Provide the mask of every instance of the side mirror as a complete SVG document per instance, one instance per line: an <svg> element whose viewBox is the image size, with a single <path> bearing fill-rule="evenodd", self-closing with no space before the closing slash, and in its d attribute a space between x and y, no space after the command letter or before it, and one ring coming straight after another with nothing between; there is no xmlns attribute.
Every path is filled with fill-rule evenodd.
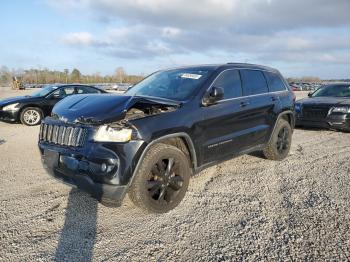
<svg viewBox="0 0 350 262"><path fill-rule="evenodd" d="M212 87L209 93L207 93L203 100L203 104L206 106L208 106L214 104L215 104L220 100L224 98L224 92L223 88L219 87Z"/></svg>
<svg viewBox="0 0 350 262"><path fill-rule="evenodd" d="M312 97L313 93L314 92L309 92L308 95L308 97Z"/></svg>

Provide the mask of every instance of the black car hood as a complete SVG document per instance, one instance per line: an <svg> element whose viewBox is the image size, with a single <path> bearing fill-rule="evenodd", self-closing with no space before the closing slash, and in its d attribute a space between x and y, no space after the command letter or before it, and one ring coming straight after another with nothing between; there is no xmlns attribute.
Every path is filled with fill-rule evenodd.
<svg viewBox="0 0 350 262"><path fill-rule="evenodd" d="M37 98L36 97L26 96L18 96L14 97L7 98L0 100L0 106L4 106L15 103L27 102L37 100Z"/></svg>
<svg viewBox="0 0 350 262"><path fill-rule="evenodd" d="M305 98L297 101L297 103L301 103L303 105L350 105L350 98L336 97L313 97L311 98Z"/></svg>
<svg viewBox="0 0 350 262"><path fill-rule="evenodd" d="M137 103L142 103L169 106L179 106L180 103L170 100L158 98L137 96L118 95L108 94L100 94L98 95L90 94L88 95L78 95L70 96L57 103L52 112L52 116L66 122L75 123L75 122L95 124L108 123L124 119L127 111Z"/></svg>

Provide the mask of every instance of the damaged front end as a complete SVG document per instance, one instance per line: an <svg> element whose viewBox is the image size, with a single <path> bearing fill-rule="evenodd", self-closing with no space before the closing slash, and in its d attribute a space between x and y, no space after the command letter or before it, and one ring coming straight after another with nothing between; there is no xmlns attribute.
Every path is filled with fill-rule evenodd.
<svg viewBox="0 0 350 262"><path fill-rule="evenodd" d="M135 167L146 143L134 123L138 120L176 110L181 105L172 101L148 99L150 98L104 95L77 95L65 99L58 103L53 110L52 116L45 119L41 126L39 138L39 147L42 157L43 164L49 174L65 183L75 186L89 193L101 202L107 205L119 205L127 192Z"/></svg>
<svg viewBox="0 0 350 262"><path fill-rule="evenodd" d="M52 111L52 117L68 122L73 123L92 124L94 125L111 123L128 118L126 119L144 117L174 110L181 106L181 103L176 101L159 98L133 96L119 95L75 95L66 98L57 104Z"/></svg>

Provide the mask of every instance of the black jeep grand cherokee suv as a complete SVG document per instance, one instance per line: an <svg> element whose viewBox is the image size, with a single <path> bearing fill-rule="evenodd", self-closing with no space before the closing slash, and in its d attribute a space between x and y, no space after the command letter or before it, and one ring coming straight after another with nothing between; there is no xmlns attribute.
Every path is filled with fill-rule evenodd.
<svg viewBox="0 0 350 262"><path fill-rule="evenodd" d="M178 205L185 195L191 175L221 161L243 154L262 150L267 159L278 160L284 159L289 152L294 124L294 96L280 73L275 69L255 65L230 63L222 65L210 65L183 67L156 72L145 79L122 95L77 95L66 98L55 106L51 117L46 117L41 126L39 144L44 166L52 176L88 192L104 204L116 206L120 204L127 192L136 205L150 212L166 212Z"/></svg>

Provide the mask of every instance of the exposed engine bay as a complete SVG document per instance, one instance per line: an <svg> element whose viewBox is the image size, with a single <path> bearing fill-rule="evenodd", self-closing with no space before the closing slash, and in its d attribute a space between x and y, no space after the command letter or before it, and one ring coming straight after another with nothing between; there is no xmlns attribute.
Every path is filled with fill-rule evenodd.
<svg viewBox="0 0 350 262"><path fill-rule="evenodd" d="M174 111L177 108L174 106L168 106L157 104L136 103L135 105L126 112L125 119L130 120L137 119L153 115Z"/></svg>
<svg viewBox="0 0 350 262"><path fill-rule="evenodd" d="M143 102L140 102L136 103L129 109L127 111L124 118L118 121L113 122L108 124L110 127L118 129L122 129L126 127L135 128L132 123L128 122L131 120L134 120L143 118L160 114L168 112L172 112L178 108L178 105L167 105L155 103Z"/></svg>

